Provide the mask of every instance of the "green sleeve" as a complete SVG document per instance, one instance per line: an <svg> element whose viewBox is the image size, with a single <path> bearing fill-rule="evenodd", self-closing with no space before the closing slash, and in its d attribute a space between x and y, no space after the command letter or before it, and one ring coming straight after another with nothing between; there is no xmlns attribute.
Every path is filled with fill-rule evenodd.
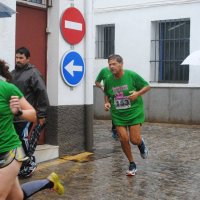
<svg viewBox="0 0 200 200"><path fill-rule="evenodd" d="M19 98L23 97L24 96L20 90L14 85L12 84L8 84L8 91L7 89L8 93L7 92L9 100L11 96L19 96Z"/></svg>
<svg viewBox="0 0 200 200"><path fill-rule="evenodd" d="M109 78L105 80L104 87L104 93L107 97L108 95L108 91L109 83L108 79L109 81Z"/></svg>
<svg viewBox="0 0 200 200"><path fill-rule="evenodd" d="M139 74L133 72L133 74L134 78L133 76L134 79L137 91L138 91L145 87L149 85L147 81L142 78Z"/></svg>
<svg viewBox="0 0 200 200"><path fill-rule="evenodd" d="M107 95L107 81L105 81L104 88L104 95L108 96Z"/></svg>
<svg viewBox="0 0 200 200"><path fill-rule="evenodd" d="M103 70L101 70L98 75L95 81L95 82L99 82L100 83L103 79Z"/></svg>

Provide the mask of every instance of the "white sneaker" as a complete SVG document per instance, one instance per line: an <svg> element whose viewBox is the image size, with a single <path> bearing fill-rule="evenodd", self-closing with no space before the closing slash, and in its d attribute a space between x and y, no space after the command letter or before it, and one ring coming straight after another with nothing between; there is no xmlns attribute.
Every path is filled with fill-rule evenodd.
<svg viewBox="0 0 200 200"><path fill-rule="evenodd" d="M134 165L130 164L129 167L130 168L126 171L126 175L129 176L134 176L135 175L137 170L136 165Z"/></svg>

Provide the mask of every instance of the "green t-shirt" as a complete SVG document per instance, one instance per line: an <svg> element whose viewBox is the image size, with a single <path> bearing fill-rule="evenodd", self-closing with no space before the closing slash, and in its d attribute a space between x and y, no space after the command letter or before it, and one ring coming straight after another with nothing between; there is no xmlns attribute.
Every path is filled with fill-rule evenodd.
<svg viewBox="0 0 200 200"><path fill-rule="evenodd" d="M102 80L104 85L105 84L105 80L111 75L112 75L112 73L109 69L108 67L104 67L99 73L95 81L100 83Z"/></svg>
<svg viewBox="0 0 200 200"><path fill-rule="evenodd" d="M129 100L128 97L131 93L129 92L134 91L138 91L142 89L144 87L149 85L143 78L136 73L132 71L128 70L124 70L124 72L123 76L119 79L115 79L113 75L108 78L105 83L105 89L104 87L105 94L109 97L111 105L111 111L113 123L117 126L129 126L139 124L144 122L144 114L143 101L141 96L139 96L136 100L132 101Z"/></svg>
<svg viewBox="0 0 200 200"><path fill-rule="evenodd" d="M20 141L19 137L16 132L13 123L13 113L12 113L9 105L9 101L12 95L13 96L19 96L20 99L23 95L19 90L17 87L10 83L0 80L0 153L9 151L21 145L21 141Z"/></svg>

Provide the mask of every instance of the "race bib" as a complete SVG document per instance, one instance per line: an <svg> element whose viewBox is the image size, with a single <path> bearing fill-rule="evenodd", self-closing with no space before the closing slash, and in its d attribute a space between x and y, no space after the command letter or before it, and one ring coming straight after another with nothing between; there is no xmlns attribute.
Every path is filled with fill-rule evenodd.
<svg viewBox="0 0 200 200"><path fill-rule="evenodd" d="M125 98L116 98L115 97L114 102L116 109L127 109L131 107L131 103L129 99L124 97Z"/></svg>

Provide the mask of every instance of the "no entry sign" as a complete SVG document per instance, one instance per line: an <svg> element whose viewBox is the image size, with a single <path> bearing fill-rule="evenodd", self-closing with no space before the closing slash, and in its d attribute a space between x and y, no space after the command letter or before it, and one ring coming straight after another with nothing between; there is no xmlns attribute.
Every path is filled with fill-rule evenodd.
<svg viewBox="0 0 200 200"><path fill-rule="evenodd" d="M79 10L73 7L69 7L71 8L66 9L63 14L61 20L60 29L61 27L61 32L63 37L68 43L73 45L78 43L81 41L85 34L85 21L83 17L83 16Z"/></svg>

